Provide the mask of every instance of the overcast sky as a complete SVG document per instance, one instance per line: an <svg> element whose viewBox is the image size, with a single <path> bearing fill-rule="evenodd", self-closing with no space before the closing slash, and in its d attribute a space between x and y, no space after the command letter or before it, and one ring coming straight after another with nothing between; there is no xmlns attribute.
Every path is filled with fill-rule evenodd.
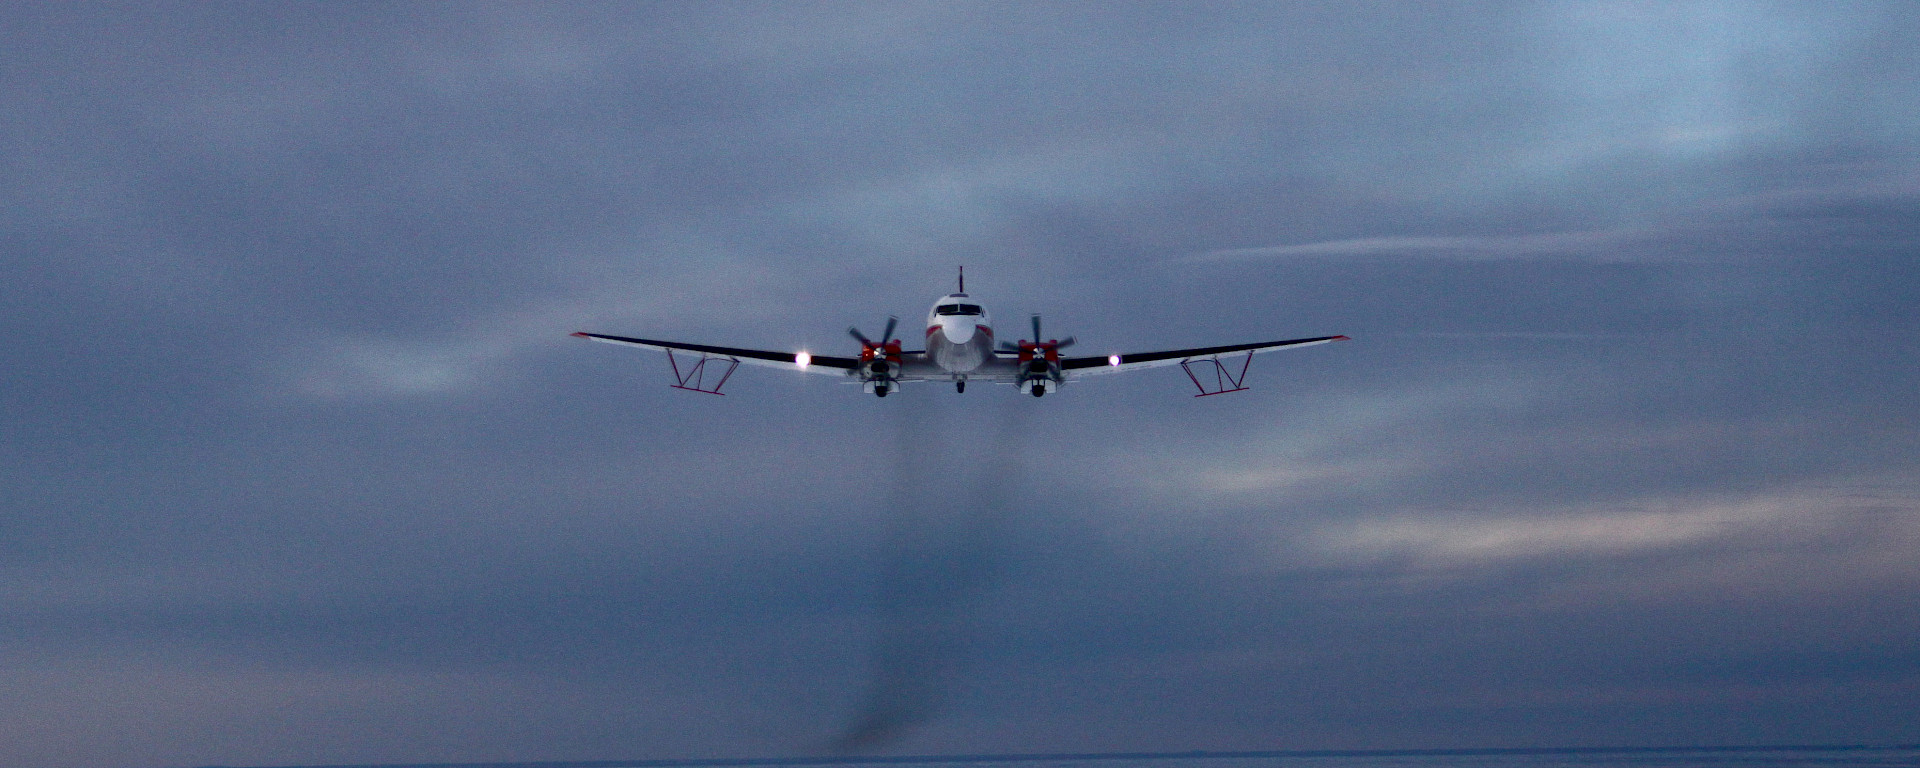
<svg viewBox="0 0 1920 768"><path fill-rule="evenodd" d="M0 723L0 764L80 766L567 760L880 753L1920 742L1920 318L1920 9L1890 3L712 3L638 4L6 4L0 15ZM882 401L827 378L743 367L720 398L671 390L664 355L571 340L576 330L846 355L846 325L918 320L960 266L1007 336L1034 311L1091 355L1343 333L1355 341L1255 358L1250 391L1198 400L1177 368L1089 380L1037 401L1005 387L914 387Z"/></svg>

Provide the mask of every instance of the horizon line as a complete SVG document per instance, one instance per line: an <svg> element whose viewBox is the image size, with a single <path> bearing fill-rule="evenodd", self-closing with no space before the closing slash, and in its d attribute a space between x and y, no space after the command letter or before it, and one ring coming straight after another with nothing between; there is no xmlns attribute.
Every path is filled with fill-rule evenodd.
<svg viewBox="0 0 1920 768"><path fill-rule="evenodd" d="M843 755L727 758L664 758L628 760L336 764L261 766L256 768L671 768L838 765L868 765L888 763L933 764L976 762L1037 762L1055 760L1203 759L1268 758L1468 756L1769 751L1808 752L1829 751L1917 750L1920 743L1888 744L1769 744L1747 745L1442 748L1260 750L1218 750L917 755ZM239 768L213 765L195 768Z"/></svg>

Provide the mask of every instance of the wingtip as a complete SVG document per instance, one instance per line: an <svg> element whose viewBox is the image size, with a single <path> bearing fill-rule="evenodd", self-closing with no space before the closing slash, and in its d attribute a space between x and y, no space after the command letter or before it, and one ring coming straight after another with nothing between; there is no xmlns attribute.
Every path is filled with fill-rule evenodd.
<svg viewBox="0 0 1920 768"><path fill-rule="evenodd" d="M1351 337L1344 335L1338 335L1331 338L1330 341L1352 341Z"/></svg>
<svg viewBox="0 0 1920 768"><path fill-rule="evenodd" d="M570 336L575 337L586 338L590 338L590 334L583 332L575 332L570 334Z"/></svg>

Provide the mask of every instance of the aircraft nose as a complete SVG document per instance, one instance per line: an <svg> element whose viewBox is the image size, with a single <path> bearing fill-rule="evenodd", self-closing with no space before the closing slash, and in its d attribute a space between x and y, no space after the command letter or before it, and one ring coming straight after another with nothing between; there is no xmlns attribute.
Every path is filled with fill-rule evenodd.
<svg viewBox="0 0 1920 768"><path fill-rule="evenodd" d="M947 317L941 319L942 333L951 344L964 344L970 341L975 333L976 327L972 317Z"/></svg>

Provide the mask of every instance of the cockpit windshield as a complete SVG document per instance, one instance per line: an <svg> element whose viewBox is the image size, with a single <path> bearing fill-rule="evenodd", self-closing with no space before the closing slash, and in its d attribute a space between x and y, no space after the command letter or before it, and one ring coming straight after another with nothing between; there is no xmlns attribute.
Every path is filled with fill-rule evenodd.
<svg viewBox="0 0 1920 768"><path fill-rule="evenodd" d="M938 316L952 316L956 315L977 316L983 314L980 305L968 304L942 304L937 307L936 312Z"/></svg>

